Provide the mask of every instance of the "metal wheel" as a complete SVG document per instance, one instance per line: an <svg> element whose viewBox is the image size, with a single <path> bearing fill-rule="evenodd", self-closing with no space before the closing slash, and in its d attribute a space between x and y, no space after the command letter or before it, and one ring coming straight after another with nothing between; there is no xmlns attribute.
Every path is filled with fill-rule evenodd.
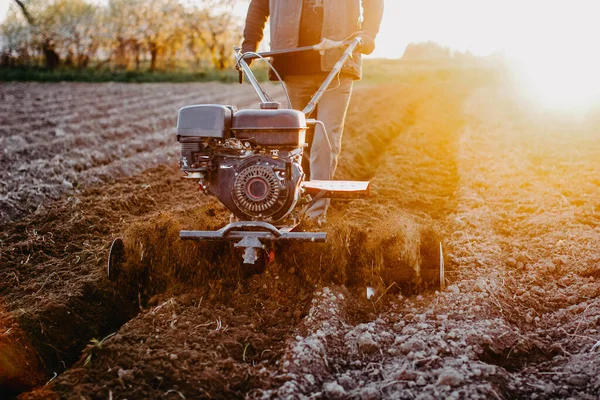
<svg viewBox="0 0 600 400"><path fill-rule="evenodd" d="M112 243L110 248L107 266L107 275L109 280L114 281L119 277L122 271L122 266L125 261L125 248L123 240L120 238L116 238Z"/></svg>
<svg viewBox="0 0 600 400"><path fill-rule="evenodd" d="M439 247L439 257L437 265L430 265L426 268L422 268L420 272L422 281L425 286L431 288L436 287L440 290L444 290L446 286L445 281L445 273L443 251L442 245L440 242Z"/></svg>

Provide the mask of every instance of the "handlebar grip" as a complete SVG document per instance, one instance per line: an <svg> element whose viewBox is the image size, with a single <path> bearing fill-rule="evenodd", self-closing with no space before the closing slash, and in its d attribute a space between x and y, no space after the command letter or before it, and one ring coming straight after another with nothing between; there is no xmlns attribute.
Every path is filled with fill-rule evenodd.
<svg viewBox="0 0 600 400"><path fill-rule="evenodd" d="M353 52L357 47L358 47L362 45L363 43L363 41L361 37L360 36L356 36L351 40L346 43L348 43L348 47L351 47Z"/></svg>

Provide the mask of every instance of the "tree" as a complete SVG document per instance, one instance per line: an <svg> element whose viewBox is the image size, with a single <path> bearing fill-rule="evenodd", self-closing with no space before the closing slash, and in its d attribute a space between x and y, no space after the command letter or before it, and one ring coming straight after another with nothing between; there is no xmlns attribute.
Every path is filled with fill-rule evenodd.
<svg viewBox="0 0 600 400"><path fill-rule="evenodd" d="M42 50L45 62L44 63L47 69L53 69L57 67L59 63L59 57L55 50L54 40L51 34L46 30L46 26L44 26L45 19L39 15L43 9L43 3L38 0L31 0L26 4L21 0L14 0L17 5L21 10L24 17L30 26L32 31L33 41L38 42Z"/></svg>
<svg viewBox="0 0 600 400"><path fill-rule="evenodd" d="M28 22L29 24L34 25L35 23L33 17L29 13L26 6L25 5L21 0L14 0L15 2L21 10L23 15Z"/></svg>
<svg viewBox="0 0 600 400"><path fill-rule="evenodd" d="M237 2L236 0L204 0L195 4L187 14L186 19L191 47L195 49L198 44L207 50L213 65L218 69L222 70L232 65L232 60L233 46L241 43L242 25L240 19L233 14L233 9Z"/></svg>
<svg viewBox="0 0 600 400"><path fill-rule="evenodd" d="M107 65L119 68L140 70L143 61L149 61L149 68L152 72L159 68L174 68L178 62L194 62L196 66L211 65L218 69L229 68L233 63L232 48L241 42L242 22L232 11L242 0L110 0L106 3L98 3L93 0L14 0L6 20L0 24L0 51L2 64L37 65L41 62L47 69L54 69L60 64L67 67L84 68L99 57L103 59L97 66Z"/></svg>
<svg viewBox="0 0 600 400"><path fill-rule="evenodd" d="M25 63L29 61L32 36L30 26L21 13L17 13L15 9L11 8L8 12L5 20L0 27L0 34L2 38L2 59L0 64L5 65L13 65L18 62Z"/></svg>
<svg viewBox="0 0 600 400"><path fill-rule="evenodd" d="M182 36L180 29L183 13L183 6L176 0L144 0L138 1L139 13L139 37L144 45L150 53L150 72L156 69L158 58L171 46L176 46Z"/></svg>
<svg viewBox="0 0 600 400"><path fill-rule="evenodd" d="M57 0L45 10L44 15L52 16L46 20L51 21L46 28L53 33L55 39L57 50L62 56L68 66L74 66L78 68L82 68L87 67L89 61L97 51L99 43L99 39L96 35L98 28L98 14L96 6L83 0Z"/></svg>
<svg viewBox="0 0 600 400"><path fill-rule="evenodd" d="M139 14L138 1L134 0L110 0L104 15L105 21L103 25L105 28L102 33L110 55L118 68L128 69L133 61L135 61L135 69L139 70L140 66L141 56L143 49L138 29L141 18Z"/></svg>

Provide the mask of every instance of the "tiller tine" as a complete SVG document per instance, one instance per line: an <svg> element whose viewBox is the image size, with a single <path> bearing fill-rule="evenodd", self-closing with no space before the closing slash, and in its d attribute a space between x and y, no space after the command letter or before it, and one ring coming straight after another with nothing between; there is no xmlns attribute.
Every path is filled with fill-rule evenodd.
<svg viewBox="0 0 600 400"><path fill-rule="evenodd" d="M122 271L122 266L125 262L125 246L123 240L120 238L116 238L112 243L110 248L108 261L107 266L107 275L109 280L114 281L119 277Z"/></svg>
<svg viewBox="0 0 600 400"><path fill-rule="evenodd" d="M244 264L254 264L259 257L259 250L263 249L264 245L260 242L259 238L246 236L233 246L236 248L240 248L244 250L243 258L244 260Z"/></svg>

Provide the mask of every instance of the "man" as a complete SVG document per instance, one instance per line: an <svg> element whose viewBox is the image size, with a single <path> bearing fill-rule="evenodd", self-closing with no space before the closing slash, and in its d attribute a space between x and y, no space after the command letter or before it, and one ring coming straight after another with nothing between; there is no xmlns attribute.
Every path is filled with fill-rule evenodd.
<svg viewBox="0 0 600 400"><path fill-rule="evenodd" d="M249 6L244 33L242 50L255 52L262 38L266 21L270 16L271 50L287 49L318 44L324 39L339 41L344 40L358 32L363 42L358 52L366 54L372 53L375 47L374 40L378 32L383 12L383 0L252 0ZM312 117L322 121L327 129L331 144L331 151L328 146L326 137L321 128L317 127L312 138L308 134L309 149L308 153L309 163L305 167L305 171L311 179L320 180L333 179L340 152L344 122L351 95L353 81L361 78L361 56L356 54L345 65L338 79L333 82L320 101ZM315 51L296 53L275 58L273 64L287 86L293 109L303 109L341 56L343 49L330 49L321 54ZM324 220L330 199L320 199L307 212L307 216L321 224ZM361 4L363 9L362 22L361 21Z"/></svg>

